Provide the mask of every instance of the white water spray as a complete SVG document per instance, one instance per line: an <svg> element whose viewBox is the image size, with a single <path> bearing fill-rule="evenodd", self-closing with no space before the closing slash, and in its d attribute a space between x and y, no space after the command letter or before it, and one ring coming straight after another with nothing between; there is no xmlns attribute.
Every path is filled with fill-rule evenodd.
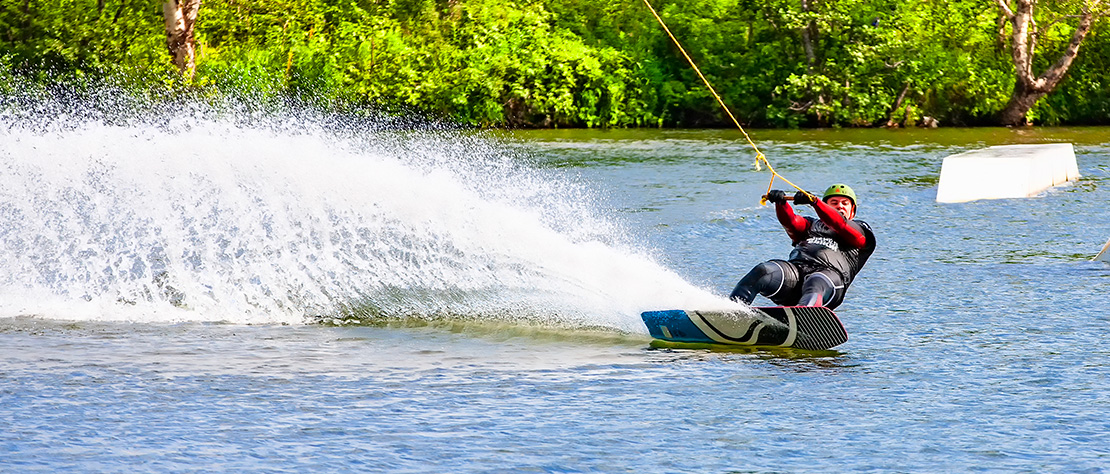
<svg viewBox="0 0 1110 474"><path fill-rule="evenodd" d="M625 246L619 228L597 214L587 189L549 171L525 166L492 140L458 132L368 132L357 136L309 123L291 127L243 124L243 120L195 118L156 125L97 121L29 127L8 115L0 131L0 317L27 315L68 320L225 321L236 323L294 323L341 319L464 317L643 332L640 310L728 304Z"/></svg>

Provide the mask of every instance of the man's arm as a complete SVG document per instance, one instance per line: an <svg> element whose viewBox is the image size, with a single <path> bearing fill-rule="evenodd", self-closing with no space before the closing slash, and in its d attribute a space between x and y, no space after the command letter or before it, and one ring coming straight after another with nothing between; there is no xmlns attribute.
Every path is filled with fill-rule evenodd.
<svg viewBox="0 0 1110 474"><path fill-rule="evenodd" d="M788 204L785 192L781 190L770 190L766 196L767 200L775 204L777 218L795 244L804 239L809 227L809 221L802 217L796 215L793 211L792 207Z"/></svg>
<svg viewBox="0 0 1110 474"><path fill-rule="evenodd" d="M808 230L809 222L804 218L795 214L791 206L786 201L776 202L776 215L780 223L795 244L801 240L803 240L805 235Z"/></svg>

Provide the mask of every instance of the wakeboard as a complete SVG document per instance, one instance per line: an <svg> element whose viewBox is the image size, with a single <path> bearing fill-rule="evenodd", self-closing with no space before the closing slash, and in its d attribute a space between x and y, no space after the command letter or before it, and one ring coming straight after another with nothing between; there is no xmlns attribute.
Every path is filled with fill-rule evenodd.
<svg viewBox="0 0 1110 474"><path fill-rule="evenodd" d="M847 332L833 311L824 307L780 306L776 307L753 307L749 310L704 311L682 310L647 311L641 315L653 338L672 342L754 346L787 347L810 350L825 350L847 342Z"/></svg>

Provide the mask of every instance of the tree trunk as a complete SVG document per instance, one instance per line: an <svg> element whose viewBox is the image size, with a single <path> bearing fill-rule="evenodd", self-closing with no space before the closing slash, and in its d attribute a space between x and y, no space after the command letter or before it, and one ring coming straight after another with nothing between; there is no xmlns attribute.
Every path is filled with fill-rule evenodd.
<svg viewBox="0 0 1110 474"><path fill-rule="evenodd" d="M894 114L901 106L905 98L911 87L911 83L907 81L904 86L904 87L891 107L888 114L888 118L884 126L888 128L893 128L898 126L898 123L893 120Z"/></svg>
<svg viewBox="0 0 1110 474"><path fill-rule="evenodd" d="M1039 76L1034 76L1032 68L1038 32L1033 16L1036 0L1015 0L1016 8L1012 10L1007 0L996 0L1000 10L1011 26L1011 45L1016 77L1015 86L1011 97L1000 117L1001 125L1014 126L1027 124L1027 113L1040 98L1050 93L1063 78L1078 53L1080 46L1097 15L1097 8L1103 0L1094 0L1084 5L1079 16L1080 21L1070 41L1061 57L1049 68Z"/></svg>
<svg viewBox="0 0 1110 474"><path fill-rule="evenodd" d="M191 79L195 71L195 52L194 27L201 0L167 0L163 5L163 9L167 39L167 46L179 73L187 79Z"/></svg>
<svg viewBox="0 0 1110 474"><path fill-rule="evenodd" d="M819 59L816 52L816 43L818 40L819 31L815 22L811 20L801 30L801 37L806 58L807 64L807 74L814 74L819 66ZM810 90L811 104L816 103L822 105L826 103L826 99L823 92L814 93L814 91ZM827 126L826 117L822 108L818 107L815 114L818 126ZM809 14L812 10L810 0L800 0L801 11Z"/></svg>
<svg viewBox="0 0 1110 474"><path fill-rule="evenodd" d="M1040 92L1027 88L1025 82L1019 80L1015 85L1014 90L1006 106L1001 113L1000 120L1001 125L1008 126L1023 126L1028 124L1027 119L1027 113L1039 99L1047 94L1047 92Z"/></svg>
<svg viewBox="0 0 1110 474"><path fill-rule="evenodd" d="M814 44L817 40L818 31L815 23L811 20L801 30L801 36L804 50L807 62L807 72L812 73L817 65L817 59ZM812 11L808 0L801 0L801 11L806 14Z"/></svg>

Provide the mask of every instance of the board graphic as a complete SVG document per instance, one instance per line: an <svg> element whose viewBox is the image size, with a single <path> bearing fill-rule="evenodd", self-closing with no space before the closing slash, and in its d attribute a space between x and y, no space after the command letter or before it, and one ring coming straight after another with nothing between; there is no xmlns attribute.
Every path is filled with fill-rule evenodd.
<svg viewBox="0 0 1110 474"><path fill-rule="evenodd" d="M847 342L847 332L835 314L826 307L789 307L754 307L749 310L707 311L681 310L647 311L641 315L652 336L658 339L675 342L757 346L788 347L812 350L825 350Z"/></svg>

